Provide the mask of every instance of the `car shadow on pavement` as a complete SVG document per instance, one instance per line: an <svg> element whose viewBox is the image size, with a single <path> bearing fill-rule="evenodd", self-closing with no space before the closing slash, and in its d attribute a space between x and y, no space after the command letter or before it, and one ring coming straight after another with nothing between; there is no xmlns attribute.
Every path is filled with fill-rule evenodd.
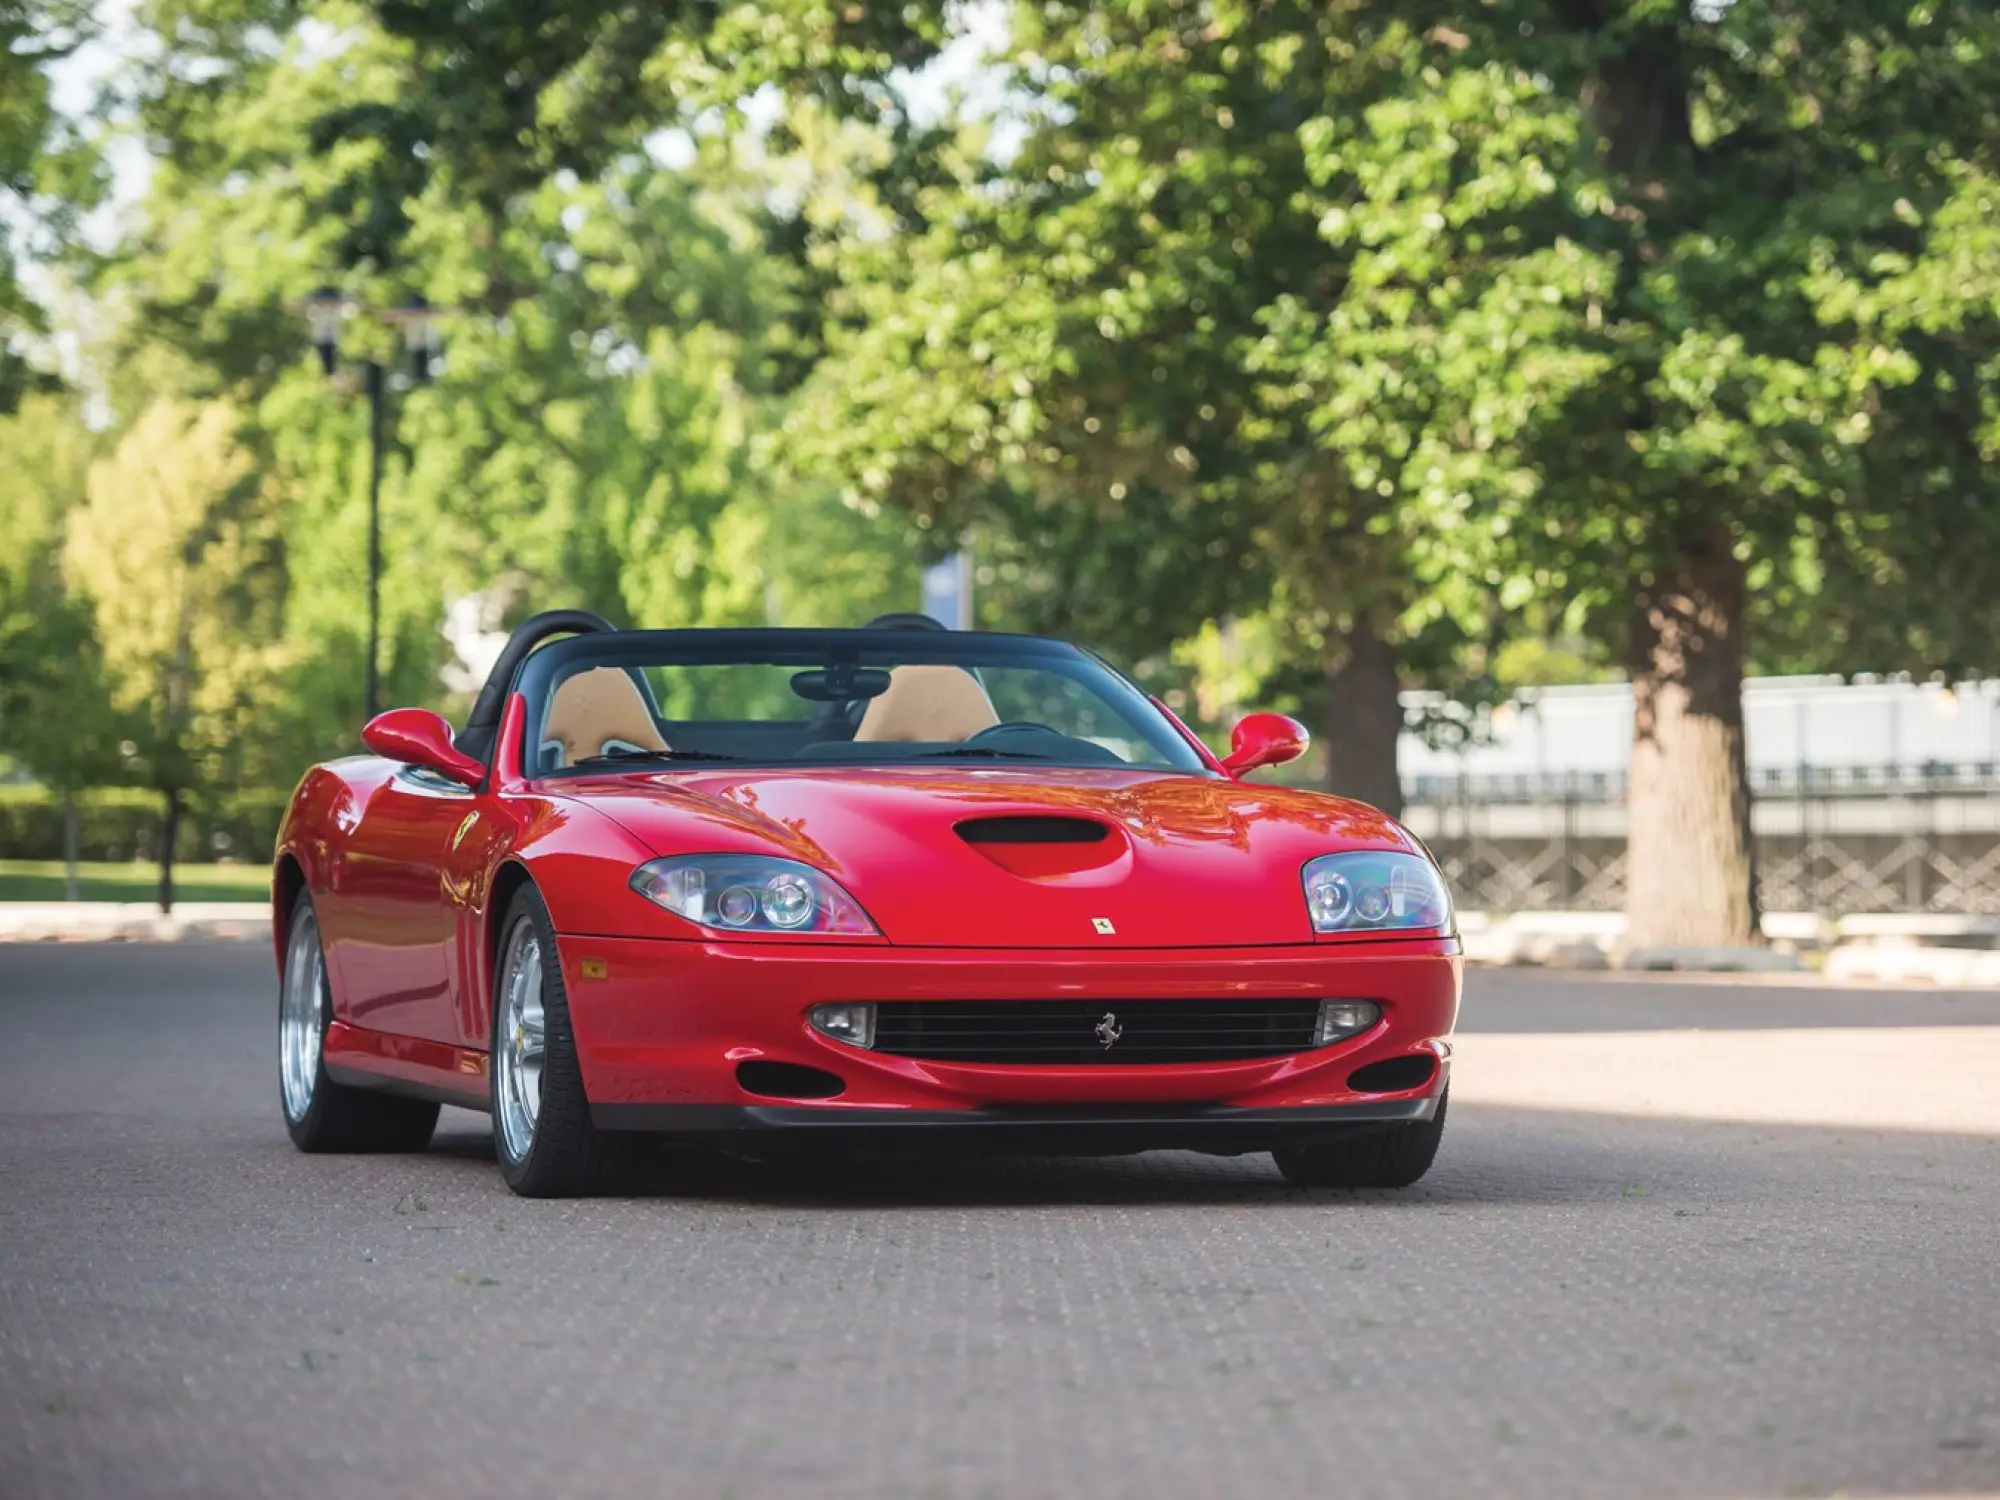
<svg viewBox="0 0 2000 1500"><path fill-rule="evenodd" d="M1437 1162L1422 1182L1404 1190L1328 1190L1291 1187L1266 1153L1220 1158L1179 1151L1092 1158L986 1155L926 1157L819 1150L760 1161L666 1145L601 1198L651 1202L842 1210L1306 1204L1428 1214L1487 1208L1577 1208L1616 1203L1681 1219L1707 1215L1726 1197L1809 1199L1835 1182L1887 1191L1949 1183L1954 1194L1975 1181L2000 1190L2000 1145L1992 1137L1931 1132L1595 1114L1583 1111L1468 1103L1455 1108ZM501 1193L489 1136L469 1117L441 1133L424 1159L485 1180Z"/></svg>
<svg viewBox="0 0 2000 1500"><path fill-rule="evenodd" d="M1440 1197L1430 1180L1403 1191L1298 1189L1286 1184L1267 1152L1224 1158L1174 1150L1108 1157L1060 1157L990 1153L932 1156L803 1148L759 1158L663 1142L599 1196L637 1200L723 1202L781 1207L866 1208L948 1208L977 1206L1180 1205L1314 1199L1414 1206ZM474 1129L441 1131L426 1154L492 1173L498 1188L490 1137Z"/></svg>
<svg viewBox="0 0 2000 1500"><path fill-rule="evenodd" d="M785 1207L860 1208L1147 1204L1176 1205L1252 1201L1291 1196L1407 1201L1425 1191L1356 1193L1303 1192L1286 1184L1267 1153L1215 1158L1181 1151L1083 1158L990 1154L927 1156L814 1149L757 1157L663 1143L599 1196L635 1200L729 1202ZM493 1148L485 1135L441 1133L426 1155L460 1161L492 1174Z"/></svg>

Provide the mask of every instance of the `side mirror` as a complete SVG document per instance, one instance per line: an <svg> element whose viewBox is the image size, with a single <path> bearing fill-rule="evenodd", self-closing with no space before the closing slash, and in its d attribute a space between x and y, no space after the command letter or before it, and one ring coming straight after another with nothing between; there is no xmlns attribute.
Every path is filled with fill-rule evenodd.
<svg viewBox="0 0 2000 1500"><path fill-rule="evenodd" d="M419 708L404 708L383 712L367 723L362 732L363 745L376 754L404 764L424 768L471 788L485 780L486 766L455 748L450 725L441 715Z"/></svg>
<svg viewBox="0 0 2000 1500"><path fill-rule="evenodd" d="M1253 713L1240 720L1232 730L1230 752L1222 761L1223 768L1230 776L1239 778L1254 769L1287 763L1302 756L1311 741L1306 727L1290 717L1273 713Z"/></svg>

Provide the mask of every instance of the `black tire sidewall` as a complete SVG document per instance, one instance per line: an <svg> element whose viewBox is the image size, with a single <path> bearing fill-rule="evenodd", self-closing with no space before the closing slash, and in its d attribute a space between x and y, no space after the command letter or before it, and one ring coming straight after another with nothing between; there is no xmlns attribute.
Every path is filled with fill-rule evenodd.
<svg viewBox="0 0 2000 1500"><path fill-rule="evenodd" d="M566 1086L578 1070L556 935L544 901L532 884L525 884L511 897L502 921L493 977L489 1029L489 1103L492 1115L495 1159L508 1186L535 1196L558 1192L574 1171L552 1135L588 1129L588 1121L551 1121L551 1110L580 1095L580 1089ZM532 922L543 956L544 1053L534 1137L527 1153L516 1160L508 1155L501 1119L500 1066L507 956L520 921Z"/></svg>
<svg viewBox="0 0 2000 1500"><path fill-rule="evenodd" d="M1299 1186L1362 1189L1396 1189L1410 1186L1429 1172L1441 1142L1448 1108L1449 1084L1439 1094L1436 1109L1429 1120L1396 1125L1341 1144L1282 1149L1273 1154L1286 1178Z"/></svg>

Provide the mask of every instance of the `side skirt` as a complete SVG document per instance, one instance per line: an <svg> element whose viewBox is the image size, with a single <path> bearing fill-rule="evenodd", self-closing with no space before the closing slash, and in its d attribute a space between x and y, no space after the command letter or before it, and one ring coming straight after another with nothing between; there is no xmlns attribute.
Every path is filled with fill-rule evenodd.
<svg viewBox="0 0 2000 1500"><path fill-rule="evenodd" d="M425 1039L375 1031L335 1019L329 1027L323 1046L323 1059L328 1076L337 1083L485 1112L491 1107L487 1081L487 1053Z"/></svg>

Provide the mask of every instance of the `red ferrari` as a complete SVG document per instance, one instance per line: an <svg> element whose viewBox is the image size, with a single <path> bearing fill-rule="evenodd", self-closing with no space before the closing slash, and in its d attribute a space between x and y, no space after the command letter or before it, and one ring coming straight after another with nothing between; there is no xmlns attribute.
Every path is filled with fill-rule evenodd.
<svg viewBox="0 0 2000 1500"><path fill-rule="evenodd" d="M1443 1129L1461 961L1450 897L1426 849L1387 815L1348 800L1241 779L1303 753L1306 731L1276 714L1246 717L1218 760L1172 713L1091 652L1049 639L941 630L921 617L890 617L868 628L626 631L573 610L536 616L513 634L461 731L417 708L382 713L363 730L369 754L314 767L296 789L277 844L274 886L282 1106L292 1140L304 1151L410 1151L427 1145L442 1102L490 1111L501 1174L517 1193L561 1196L605 1184L645 1141L674 1137L756 1154L801 1141L1099 1155L1169 1147L1224 1154L1270 1151L1289 1180L1318 1186L1404 1187L1429 1169Z"/></svg>

